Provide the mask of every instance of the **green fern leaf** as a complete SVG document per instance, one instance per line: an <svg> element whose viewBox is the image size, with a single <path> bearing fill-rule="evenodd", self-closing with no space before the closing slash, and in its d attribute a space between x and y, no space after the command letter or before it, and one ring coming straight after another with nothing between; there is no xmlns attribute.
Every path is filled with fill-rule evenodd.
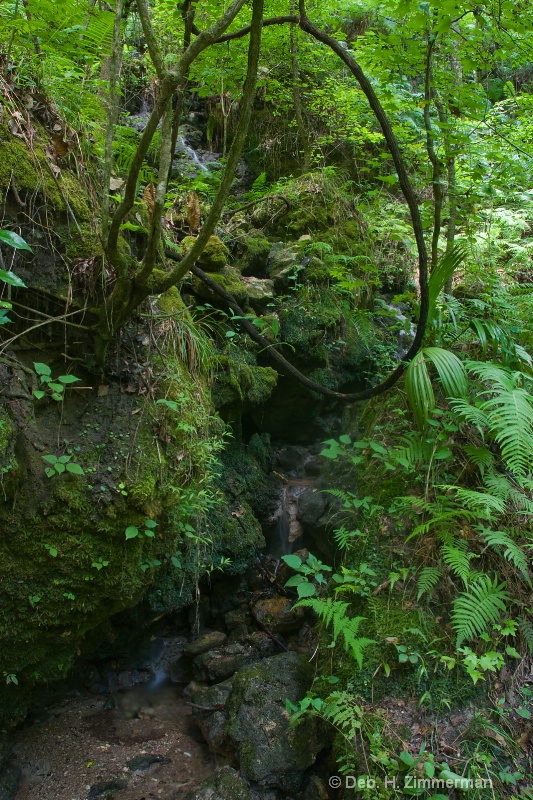
<svg viewBox="0 0 533 800"><path fill-rule="evenodd" d="M421 569L418 578L418 587L417 602L421 598L424 593L430 593L437 584L442 575L442 570L437 567L425 567Z"/></svg>
<svg viewBox="0 0 533 800"><path fill-rule="evenodd" d="M461 580L466 584L468 584L471 574L470 560L475 557L474 554L466 551L466 545L456 539L453 545L444 545L441 549L442 556L444 561Z"/></svg>
<svg viewBox="0 0 533 800"><path fill-rule="evenodd" d="M480 535L487 546L499 553L503 549L504 558L515 566L519 570L526 581L530 583L528 571L528 562L526 556L518 544L506 533L502 531L495 531L479 526Z"/></svg>
<svg viewBox="0 0 533 800"><path fill-rule="evenodd" d="M486 631L489 625L497 622L501 615L506 609L506 604L510 601L510 597L505 590L505 582L499 584L496 576L493 581L485 575L480 577L455 599L453 603L452 626L457 636L457 648L465 640L472 640Z"/></svg>

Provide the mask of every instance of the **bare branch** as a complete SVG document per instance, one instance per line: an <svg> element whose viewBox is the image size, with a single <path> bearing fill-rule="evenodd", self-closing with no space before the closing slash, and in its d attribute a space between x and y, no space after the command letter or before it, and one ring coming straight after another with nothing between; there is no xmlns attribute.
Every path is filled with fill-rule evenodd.
<svg viewBox="0 0 533 800"><path fill-rule="evenodd" d="M240 159L244 142L249 125L256 87L262 28L263 0L254 0L252 21L248 52L247 71L240 108L239 121L218 192L207 218L192 248L178 264L162 279L154 284L152 291L156 293L163 292L178 282L198 259L213 232L221 216L234 176L236 168Z"/></svg>
<svg viewBox="0 0 533 800"><path fill-rule="evenodd" d="M158 77L161 81L165 72L163 58L154 33L151 22L149 9L147 0L136 0L136 3L143 30L144 36L150 56Z"/></svg>

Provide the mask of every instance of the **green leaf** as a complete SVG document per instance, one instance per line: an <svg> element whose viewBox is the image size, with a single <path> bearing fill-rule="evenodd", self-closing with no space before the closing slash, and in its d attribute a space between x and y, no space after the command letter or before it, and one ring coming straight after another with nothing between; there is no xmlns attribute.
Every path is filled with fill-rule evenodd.
<svg viewBox="0 0 533 800"><path fill-rule="evenodd" d="M53 382L51 382L48 384L50 388L51 389L58 394L63 392L64 390L64 385Z"/></svg>
<svg viewBox="0 0 533 800"><path fill-rule="evenodd" d="M139 535L139 531L137 527L133 526L128 526L130 527L126 528L125 533L126 540L134 538L138 536Z"/></svg>
<svg viewBox="0 0 533 800"><path fill-rule="evenodd" d="M65 471L65 465L57 461L54 466L57 473L60 474L64 473Z"/></svg>
<svg viewBox="0 0 533 800"><path fill-rule="evenodd" d="M45 470L45 474L46 474L48 478L52 478L56 474L55 469L54 469L50 467L46 467Z"/></svg>
<svg viewBox="0 0 533 800"><path fill-rule="evenodd" d="M282 560L290 567L297 570L301 567L302 563L302 559L296 555L286 555L282 556Z"/></svg>
<svg viewBox="0 0 533 800"><path fill-rule="evenodd" d="M80 381L80 378L77 377L73 375L62 375L64 376L59 376L57 380L61 382L63 384L72 384L72 383Z"/></svg>
<svg viewBox="0 0 533 800"><path fill-rule="evenodd" d="M60 457L59 457L58 461L61 463L67 463L70 461L71 457L70 455L64 455Z"/></svg>
<svg viewBox="0 0 533 800"><path fill-rule="evenodd" d="M176 568L181 568L181 562L176 556L172 556L171 561L172 565Z"/></svg>
<svg viewBox="0 0 533 800"><path fill-rule="evenodd" d="M58 460L56 456L52 454L42 455L42 459L47 462L51 464L55 464Z"/></svg>
<svg viewBox="0 0 533 800"><path fill-rule="evenodd" d="M83 475L84 471L80 465L76 463L66 463L66 470L72 474Z"/></svg>
<svg viewBox="0 0 533 800"><path fill-rule="evenodd" d="M15 249L24 250L31 252L33 252L31 248L23 238L19 235L11 231L4 230L0 230L0 242L3 242L9 245Z"/></svg>
<svg viewBox="0 0 533 800"><path fill-rule="evenodd" d="M411 754L404 750L399 755L399 759L410 768L411 767L416 763L416 760Z"/></svg>
<svg viewBox="0 0 533 800"><path fill-rule="evenodd" d="M146 528L153 529L156 527L157 527L158 523L153 520L149 519L147 520L145 520L144 524Z"/></svg>
<svg viewBox="0 0 533 800"><path fill-rule="evenodd" d="M46 394L44 391L40 390L34 390L33 393L36 399L42 399L45 395Z"/></svg>
<svg viewBox="0 0 533 800"><path fill-rule="evenodd" d="M21 288L27 288L25 283L15 274L13 272L0 269L0 280L1 280L9 285Z"/></svg>
<svg viewBox="0 0 533 800"><path fill-rule="evenodd" d="M304 582L306 582L306 579L301 575L294 575L283 585L286 587L292 587L297 586Z"/></svg>
<svg viewBox="0 0 533 800"><path fill-rule="evenodd" d="M34 368L35 372L39 375L45 375L49 376L51 375L51 371L50 367L46 364L38 362L34 362Z"/></svg>
<svg viewBox="0 0 533 800"><path fill-rule="evenodd" d="M310 597L316 593L316 588L312 583L306 582L301 584L297 587L297 591L299 598Z"/></svg>

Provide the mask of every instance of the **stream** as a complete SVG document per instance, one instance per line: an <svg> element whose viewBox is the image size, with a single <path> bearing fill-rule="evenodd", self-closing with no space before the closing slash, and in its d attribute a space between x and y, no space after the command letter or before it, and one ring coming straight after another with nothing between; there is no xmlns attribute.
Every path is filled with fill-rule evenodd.
<svg viewBox="0 0 533 800"><path fill-rule="evenodd" d="M295 613L283 587L290 574L280 556L302 549L308 538L305 527L298 518L299 501L317 479L317 462L305 447L288 445L279 451L275 474L280 486L276 516L264 525L268 551L243 576L221 577L205 593L199 628L195 630L198 610L174 620L160 620L132 651L88 663L68 684L48 690L48 696L15 734L10 770L18 779L18 791L4 796L10 800L142 800L160 797L170 800L205 798L200 789L206 782L225 773L219 771L224 766L233 781L244 781L240 774L229 768L242 762L238 735L232 739L226 729L234 707L241 711L232 699L238 677L249 675L249 694L253 692L256 664L268 671L271 660L286 665L268 680L269 688L280 678L283 688L278 689L279 719L268 723L272 729L288 725L283 698L304 696L306 686L295 681L290 669L308 664L314 630L300 609ZM244 777L257 789L251 798L275 800L287 797L285 772L294 770L284 733L271 741L262 757L266 763L271 753L275 755L276 767L249 771ZM302 781L324 743L317 739L301 772ZM272 713L272 702L268 700L267 711L247 706L245 718ZM213 797L232 800L236 789Z"/></svg>

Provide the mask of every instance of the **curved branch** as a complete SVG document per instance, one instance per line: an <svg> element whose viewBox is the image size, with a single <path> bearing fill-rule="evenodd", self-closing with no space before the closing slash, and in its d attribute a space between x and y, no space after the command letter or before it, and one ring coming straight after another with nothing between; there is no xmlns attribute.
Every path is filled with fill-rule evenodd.
<svg viewBox="0 0 533 800"><path fill-rule="evenodd" d="M420 308L419 319L414 340L405 358L391 374L379 385L356 396L346 396L346 399L365 399L381 393L392 386L403 373L420 348L426 329L429 307L428 282L428 260L421 218L416 197L408 176L405 164L388 118L370 82L359 65L348 50L338 41L316 27L307 16L305 8L305 0L299 0L300 8L300 27L319 41L331 48L348 67L356 79L381 127L396 169L401 189L409 208L418 253L420 294Z"/></svg>
<svg viewBox="0 0 533 800"><path fill-rule="evenodd" d="M247 71L240 108L239 121L238 127L231 147L219 190L206 220L192 248L176 266L162 279L155 282L151 290L154 293L162 293L178 282L194 264L201 254L210 237L213 233L222 213L225 202L229 193L236 169L240 159L251 116L252 108L255 97L262 28L262 17L264 0L254 0L250 38L249 42Z"/></svg>
<svg viewBox="0 0 533 800"><path fill-rule="evenodd" d="M136 0L137 8L141 22L144 36L151 60L156 71L158 77L161 81L164 75L164 65L163 58L154 33L151 22L147 0Z"/></svg>
<svg viewBox="0 0 533 800"><path fill-rule="evenodd" d="M216 42L221 35L229 26L243 6L247 0L234 0L225 13L209 28L201 33L189 46L180 59L176 70L165 72L161 81L157 99L132 161L125 188L124 197L113 216L109 230L107 245L107 253L112 263L116 266L120 260L118 256L118 240L121 223L133 206L135 198L137 181L145 157L156 130L166 108L167 102L177 88L185 78L191 65L201 52Z"/></svg>
<svg viewBox="0 0 533 800"><path fill-rule="evenodd" d="M290 23L299 24L299 16L291 14L292 15L284 15L265 19L262 23L263 28L269 26ZM236 31L223 35L216 40L216 44L242 38L252 31L250 25ZM196 35L200 35L201 31L195 24L192 28L192 32Z"/></svg>

